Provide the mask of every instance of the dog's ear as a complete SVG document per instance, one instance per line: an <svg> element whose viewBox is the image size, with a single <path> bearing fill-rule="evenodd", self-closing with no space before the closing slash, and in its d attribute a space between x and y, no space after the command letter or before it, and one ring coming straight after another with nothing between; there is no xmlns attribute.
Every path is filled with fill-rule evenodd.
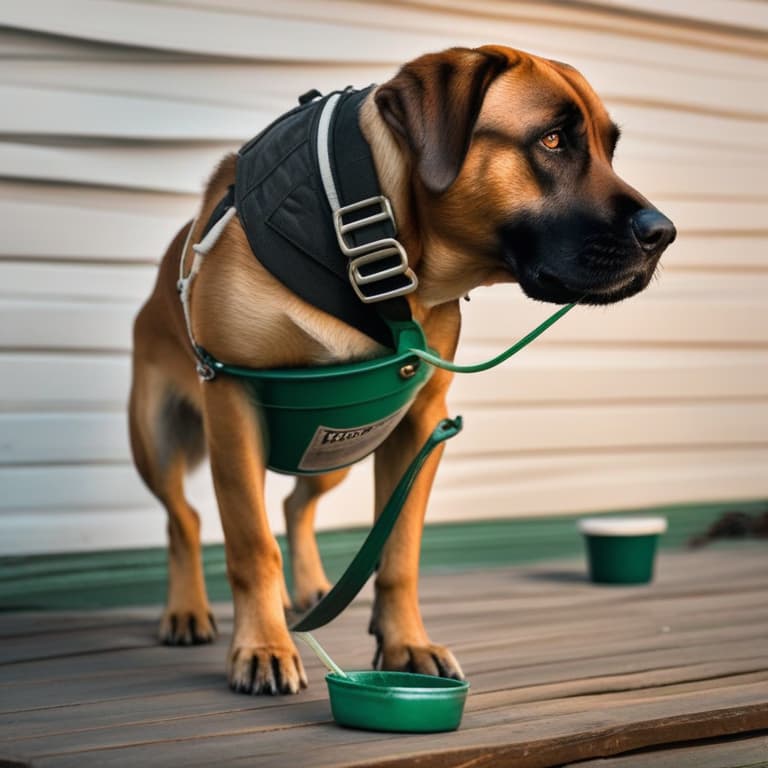
<svg viewBox="0 0 768 768"><path fill-rule="evenodd" d="M473 129L489 84L509 65L506 57L498 52L486 49L454 48L443 52L425 55L405 65L394 78L382 85L376 92L375 101L382 117L413 155L416 168L426 188L435 193L443 192L452 184L459 172L469 146Z"/></svg>

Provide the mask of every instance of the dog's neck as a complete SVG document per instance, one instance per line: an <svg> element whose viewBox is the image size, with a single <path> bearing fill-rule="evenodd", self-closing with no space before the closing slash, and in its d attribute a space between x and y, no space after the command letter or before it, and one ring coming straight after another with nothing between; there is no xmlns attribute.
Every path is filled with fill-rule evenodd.
<svg viewBox="0 0 768 768"><path fill-rule="evenodd" d="M411 187L411 162L408 153L404 151L393 136L391 130L381 118L374 99L376 90L372 90L360 109L360 128L365 139L369 144L382 194L388 198L393 208L398 230L398 239L403 245L407 253L410 267L418 274L422 255L422 241L419 235L418 212L412 205L413 194ZM427 309L420 297L418 290L407 297L414 317L421 321Z"/></svg>
<svg viewBox="0 0 768 768"><path fill-rule="evenodd" d="M370 147L382 193L390 199L398 228L398 238L408 254L409 264L419 278L419 286L415 292L407 297L414 317L422 323L430 310L441 305L455 302L478 286L500 281L498 275L488 280L488 269L484 266L480 271L464 270L459 274L447 273L445 265L457 263L456 246L437 232L432 221L422 213L424 191L417 189L418 181L414 181L414 169L411 155L395 138L390 128L381 117L375 102L375 89L360 108L360 128Z"/></svg>

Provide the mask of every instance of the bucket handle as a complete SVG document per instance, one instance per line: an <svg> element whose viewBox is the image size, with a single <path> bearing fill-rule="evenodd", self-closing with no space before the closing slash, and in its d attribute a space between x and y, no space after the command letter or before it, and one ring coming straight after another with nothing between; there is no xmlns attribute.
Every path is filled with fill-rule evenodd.
<svg viewBox="0 0 768 768"><path fill-rule="evenodd" d="M422 466L437 445L459 433L462 428L462 417L458 416L454 419L442 419L410 464L353 560L331 590L307 613L291 626L293 632L308 632L329 623L355 598L377 566L380 555Z"/></svg>

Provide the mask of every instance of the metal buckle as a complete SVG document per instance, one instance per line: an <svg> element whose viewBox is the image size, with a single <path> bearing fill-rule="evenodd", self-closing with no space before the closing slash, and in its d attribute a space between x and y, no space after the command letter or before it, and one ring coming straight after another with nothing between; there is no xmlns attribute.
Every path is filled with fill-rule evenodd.
<svg viewBox="0 0 768 768"><path fill-rule="evenodd" d="M409 267L405 250L399 242L391 238L386 238L371 244L377 249L358 256L349 262L348 273L351 284L359 299L365 303L372 303L408 294L416 289L418 282L416 276ZM393 289L383 291L364 293L362 287L372 285L382 280L403 275L408 281L403 285ZM390 261L393 256L400 257L397 264L362 273L361 267L375 265L382 262Z"/></svg>
<svg viewBox="0 0 768 768"><path fill-rule="evenodd" d="M409 267L406 252L402 245L392 237L383 238L356 246L350 245L347 241L345 235L379 222L389 220L396 235L397 228L390 202L386 197L379 195L341 207L333 212L333 222L340 248L345 255L350 258L348 273L351 285L359 299L365 303L373 303L408 294L415 290L418 284L417 276ZM408 279L406 285L380 292L363 293L361 286L370 286L377 282L401 275ZM371 206L379 206L378 211L361 219L345 223L344 217L349 214ZM396 266L389 266L363 274L360 268L390 259L393 255L400 258Z"/></svg>
<svg viewBox="0 0 768 768"><path fill-rule="evenodd" d="M334 227L341 250L347 257L354 257L376 248L381 241L376 241L358 246L348 245L344 234L358 230L379 222L389 220L396 236L397 228L390 202L386 197L379 195L356 202L339 208L333 212ZM378 205L380 208L379 212L358 220L345 223L344 216L365 208Z"/></svg>

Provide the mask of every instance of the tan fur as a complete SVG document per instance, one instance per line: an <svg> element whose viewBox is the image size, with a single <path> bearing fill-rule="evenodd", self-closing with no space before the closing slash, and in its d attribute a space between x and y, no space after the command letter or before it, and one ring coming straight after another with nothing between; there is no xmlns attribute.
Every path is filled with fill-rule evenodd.
<svg viewBox="0 0 768 768"><path fill-rule="evenodd" d="M264 501L264 457L255 410L236 379L220 376L208 383L199 382L175 286L186 226L175 238L162 261L155 289L136 320L130 416L131 439L136 464L145 482L169 511L169 602L159 630L164 643L209 642L215 633L202 577L198 517L183 495L183 474L197 459L195 447L205 435L225 537L227 569L235 604L235 626L227 663L230 686L246 692L294 692L307 683L301 661L286 627L284 609L290 602L283 583L280 551L268 527ZM450 187L438 194L430 190L432 168L420 169L418 154L398 130L399 104L369 99L361 110L361 128L371 147L382 190L392 201L399 227L399 237L420 280L419 290L409 298L414 316L422 323L430 345L448 360L454 356L460 329L459 298L478 286L514 279L498 260L497 226L520 206L537 206L542 192L511 141L547 106L539 95L544 87L555 93L568 91L593 118L589 126L594 167L590 190L596 206L610 185L621 185L610 167L601 133L608 118L597 97L572 69L506 49L494 48L494 55L518 63L489 83L478 119L466 117L474 137ZM236 216L202 265L191 292L192 326L197 342L222 361L257 368L317 365L377 356L384 350L366 336L306 304L277 281L254 257ZM383 555L375 581L376 594L371 629L378 641L378 666L461 677L460 665L446 647L431 642L420 617L417 588L419 551L426 506L441 451L437 449L418 478ZM295 585L294 606L305 609L329 589L314 539L313 524L318 498L346 477L344 470L321 477L300 477L284 508ZM437 370L406 416L375 455L376 511L378 515L409 461L446 411L445 398L452 375ZM235 156L225 157L206 188L191 240L196 243L215 205L235 178ZM415 62L428 75L435 61L478 62L480 54L452 51ZM428 118L442 108L438 100L423 105ZM455 92L469 103L468 85L459 80ZM401 86L399 76L384 86L394 93Z"/></svg>

